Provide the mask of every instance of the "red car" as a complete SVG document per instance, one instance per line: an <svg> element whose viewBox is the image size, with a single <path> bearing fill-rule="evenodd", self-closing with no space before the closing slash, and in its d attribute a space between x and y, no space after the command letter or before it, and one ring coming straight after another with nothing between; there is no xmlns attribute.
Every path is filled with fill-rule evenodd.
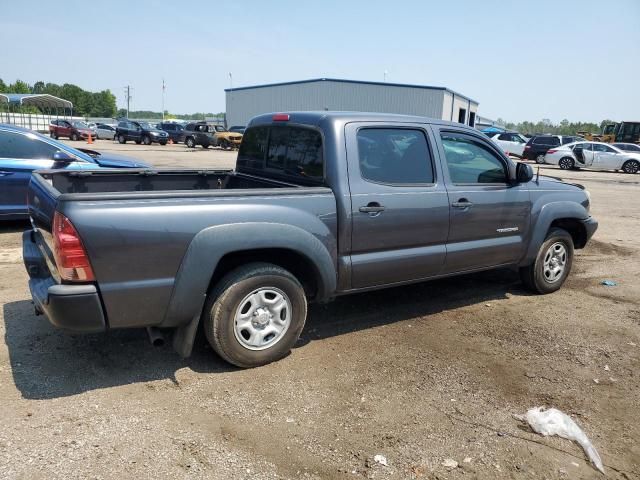
<svg viewBox="0 0 640 480"><path fill-rule="evenodd" d="M69 139L74 141L82 139L86 139L91 135L95 137L95 135L88 126L88 125L81 121L71 121L58 119L51 122L49 126L49 130L51 138L57 139L61 137L68 137Z"/></svg>

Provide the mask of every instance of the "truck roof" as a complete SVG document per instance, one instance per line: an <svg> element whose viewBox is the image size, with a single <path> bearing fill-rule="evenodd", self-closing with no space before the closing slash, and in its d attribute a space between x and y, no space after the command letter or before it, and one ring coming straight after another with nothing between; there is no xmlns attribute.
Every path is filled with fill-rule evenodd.
<svg viewBox="0 0 640 480"><path fill-rule="evenodd" d="M478 130L463 124L427 117L399 114L367 112L327 111L288 111L283 112L277 112L259 115L251 119L246 127L265 124L286 123L282 121L274 120L274 115L288 115L290 123L317 125L322 121L327 121L331 123L369 122L416 123L434 124L439 125L456 127L458 129L465 129L477 133L482 133Z"/></svg>

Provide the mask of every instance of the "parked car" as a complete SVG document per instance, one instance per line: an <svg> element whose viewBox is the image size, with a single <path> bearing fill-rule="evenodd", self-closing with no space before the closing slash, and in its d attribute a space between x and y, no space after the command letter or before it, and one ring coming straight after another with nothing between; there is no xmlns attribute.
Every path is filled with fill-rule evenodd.
<svg viewBox="0 0 640 480"><path fill-rule="evenodd" d="M166 132L171 140L175 143L179 143L184 140L184 126L181 124L173 122L162 122L157 125L157 128L161 130Z"/></svg>
<svg viewBox="0 0 640 480"><path fill-rule="evenodd" d="M562 169L568 170L578 168L587 168L595 170L619 170L630 174L637 173L640 169L640 153L636 153L624 151L610 144L595 142L577 142L548 150L545 156L545 163L557 165Z"/></svg>
<svg viewBox="0 0 640 480"><path fill-rule="evenodd" d="M119 143L123 144L131 140L138 144L142 143L146 145L149 145L153 143L158 143L161 145L166 145L168 141L169 137L167 133L159 129L147 122L142 122L127 120L120 120L116 129L115 136L118 140Z"/></svg>
<svg viewBox="0 0 640 480"><path fill-rule="evenodd" d="M212 127L214 132L215 140L215 146L218 146L224 149L235 149L239 148L241 142L243 137L241 133L229 131L220 125L213 125Z"/></svg>
<svg viewBox="0 0 640 480"><path fill-rule="evenodd" d="M54 139L58 139L61 137L66 137L73 141L84 139L88 139L89 135L94 135L94 132L89 128L87 124L81 121L72 121L60 119L50 121L49 129L50 137Z"/></svg>
<svg viewBox="0 0 640 480"><path fill-rule="evenodd" d="M640 153L640 145L636 144L628 143L613 143L612 145L617 148L624 151L635 153Z"/></svg>
<svg viewBox="0 0 640 480"><path fill-rule="evenodd" d="M97 124L93 122L89 122L88 124L87 122L87 126L92 132L92 137L95 138L96 138L97 134Z"/></svg>
<svg viewBox="0 0 640 480"><path fill-rule="evenodd" d="M494 132L492 133L484 133L496 143L507 153L521 158L523 155L524 148L528 141L528 139L522 135L516 132L501 132L503 133Z"/></svg>
<svg viewBox="0 0 640 480"><path fill-rule="evenodd" d="M194 148L199 145L206 149L212 146L216 146L215 129L210 125L205 122L193 122L186 125L183 134L185 145L189 148Z"/></svg>
<svg viewBox="0 0 640 480"><path fill-rule="evenodd" d="M244 134L246 127L244 126L233 126L228 129L229 131L230 132Z"/></svg>
<svg viewBox="0 0 640 480"><path fill-rule="evenodd" d="M544 163L545 155L549 149L574 142L584 140L580 137L574 136L550 135L536 135L529 139L529 140L524 147L522 158L528 160L534 160L539 164Z"/></svg>
<svg viewBox="0 0 640 480"><path fill-rule="evenodd" d="M524 283L537 294L557 291L570 273L574 250L585 247L598 225L590 215L590 196L582 187L542 176L534 180L531 165L514 162L484 134L460 124L413 116L325 111L269 114L256 117L249 123L237 159L236 170L186 170L147 172L95 172L83 178L66 171L36 172L28 192L33 228L23 235L23 256L36 309L46 314L52 324L82 333L137 327L174 329L173 345L183 356L189 355L200 321L211 345L224 360L241 367L256 367L284 357L296 342L305 324L308 302L324 302L337 296L505 266L519 268Z"/></svg>
<svg viewBox="0 0 640 480"><path fill-rule="evenodd" d="M107 139L112 140L115 138L116 128L111 125L100 123L96 123L96 139Z"/></svg>
<svg viewBox="0 0 640 480"><path fill-rule="evenodd" d="M39 169L48 169L57 168L76 171L104 168L147 168L147 164L136 160L114 155L104 155L92 150L81 150L75 149L33 131L9 125L0 124L0 219L20 219L28 217L26 201L27 187L30 180L32 171Z"/></svg>

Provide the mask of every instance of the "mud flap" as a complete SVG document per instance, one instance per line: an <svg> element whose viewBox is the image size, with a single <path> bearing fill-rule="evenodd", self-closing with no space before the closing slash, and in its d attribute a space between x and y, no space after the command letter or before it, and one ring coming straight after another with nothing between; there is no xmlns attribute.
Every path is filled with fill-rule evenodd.
<svg viewBox="0 0 640 480"><path fill-rule="evenodd" d="M177 328L173 336L173 342L172 342L174 350L183 358L187 358L191 355L200 319L200 315L197 315L188 323Z"/></svg>

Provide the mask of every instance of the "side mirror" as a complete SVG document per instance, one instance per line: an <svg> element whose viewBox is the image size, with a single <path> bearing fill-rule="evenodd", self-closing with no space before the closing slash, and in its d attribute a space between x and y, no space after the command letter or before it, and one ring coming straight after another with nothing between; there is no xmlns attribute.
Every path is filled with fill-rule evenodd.
<svg viewBox="0 0 640 480"><path fill-rule="evenodd" d="M63 151L59 150L53 154L53 159L55 162L64 163L71 163L76 161L76 159L69 154Z"/></svg>
<svg viewBox="0 0 640 480"><path fill-rule="evenodd" d="M516 165L516 170L515 179L517 183L526 183L530 182L533 178L534 174L533 169L530 165L519 161Z"/></svg>

